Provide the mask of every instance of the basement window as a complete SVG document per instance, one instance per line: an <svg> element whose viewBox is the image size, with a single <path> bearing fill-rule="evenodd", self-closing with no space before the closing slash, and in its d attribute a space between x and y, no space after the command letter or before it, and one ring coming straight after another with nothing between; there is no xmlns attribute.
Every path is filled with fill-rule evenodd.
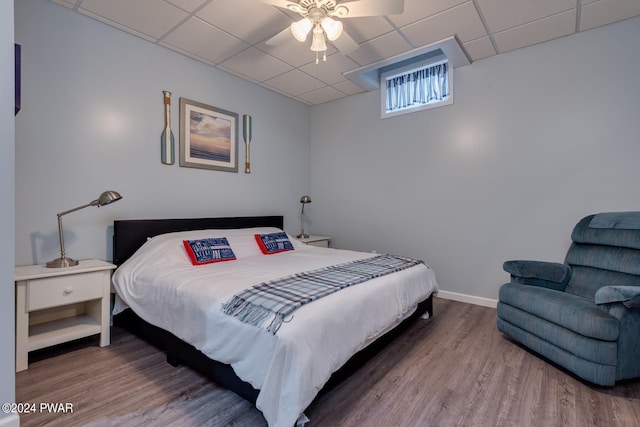
<svg viewBox="0 0 640 427"><path fill-rule="evenodd" d="M394 68L380 73L381 103L381 118L386 118L451 104L453 103L452 88L452 73L449 66L449 60L441 57L407 65L400 68Z"/></svg>

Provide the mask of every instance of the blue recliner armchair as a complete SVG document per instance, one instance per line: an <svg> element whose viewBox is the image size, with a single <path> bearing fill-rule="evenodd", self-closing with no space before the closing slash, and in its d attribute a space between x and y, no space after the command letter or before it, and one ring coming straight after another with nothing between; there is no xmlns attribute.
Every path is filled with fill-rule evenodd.
<svg viewBox="0 0 640 427"><path fill-rule="evenodd" d="M511 275L511 282L500 287L497 311L497 328L512 339L588 381L600 385L613 385L616 381L640 377L640 212L599 213L585 217L576 225L571 235L572 243L563 264L537 261L507 261L502 268Z"/></svg>

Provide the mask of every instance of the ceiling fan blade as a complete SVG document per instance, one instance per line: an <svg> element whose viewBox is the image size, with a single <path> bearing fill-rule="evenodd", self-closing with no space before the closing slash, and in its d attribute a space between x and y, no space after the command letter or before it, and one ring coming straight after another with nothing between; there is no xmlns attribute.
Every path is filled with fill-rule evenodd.
<svg viewBox="0 0 640 427"><path fill-rule="evenodd" d="M402 14L404 10L404 0L353 0L355 1L350 1L339 3L337 9L341 7L346 7L349 12L345 15L339 17L346 17L350 18L355 17L376 16L385 15L393 15Z"/></svg>
<svg viewBox="0 0 640 427"><path fill-rule="evenodd" d="M291 33L290 27L287 27L274 36L264 42L268 45L271 46L277 46L289 41L294 38L293 37Z"/></svg>
<svg viewBox="0 0 640 427"><path fill-rule="evenodd" d="M356 50L359 46L347 32L343 31L339 38L333 41L332 42L339 51L343 54L348 54Z"/></svg>
<svg viewBox="0 0 640 427"><path fill-rule="evenodd" d="M284 0L260 0L261 2L269 4L275 6L293 11L298 13L303 10L302 9L297 2L295 2Z"/></svg>

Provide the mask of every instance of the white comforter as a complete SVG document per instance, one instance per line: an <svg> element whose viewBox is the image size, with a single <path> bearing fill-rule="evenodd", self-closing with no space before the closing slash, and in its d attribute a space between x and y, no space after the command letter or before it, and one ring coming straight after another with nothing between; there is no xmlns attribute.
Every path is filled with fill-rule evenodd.
<svg viewBox="0 0 640 427"><path fill-rule="evenodd" d="M115 306L116 312L127 305L148 322L169 331L198 349L211 358L231 365L238 376L260 391L256 403L270 426L292 426L329 378L349 357L413 312L417 304L438 289L433 272L425 264L350 287L304 306L294 312L292 320L284 323L275 336L222 313L221 306L240 290L279 277L372 256L368 253L312 247L293 239L295 250L271 255L262 255L252 234L276 231L272 229L261 229L193 231L167 234L150 239L134 256L117 269L113 277L113 285L120 299ZM182 245L182 240L226 236L238 260L196 266L192 265Z"/></svg>

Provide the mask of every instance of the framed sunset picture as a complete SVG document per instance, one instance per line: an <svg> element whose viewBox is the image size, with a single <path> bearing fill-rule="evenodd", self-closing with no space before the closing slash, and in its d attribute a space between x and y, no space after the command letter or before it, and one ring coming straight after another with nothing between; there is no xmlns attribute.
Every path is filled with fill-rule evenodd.
<svg viewBox="0 0 640 427"><path fill-rule="evenodd" d="M180 97L180 153L179 164L183 167L187 167L234 172L238 172L238 162L237 158L238 146L238 114Z"/></svg>

